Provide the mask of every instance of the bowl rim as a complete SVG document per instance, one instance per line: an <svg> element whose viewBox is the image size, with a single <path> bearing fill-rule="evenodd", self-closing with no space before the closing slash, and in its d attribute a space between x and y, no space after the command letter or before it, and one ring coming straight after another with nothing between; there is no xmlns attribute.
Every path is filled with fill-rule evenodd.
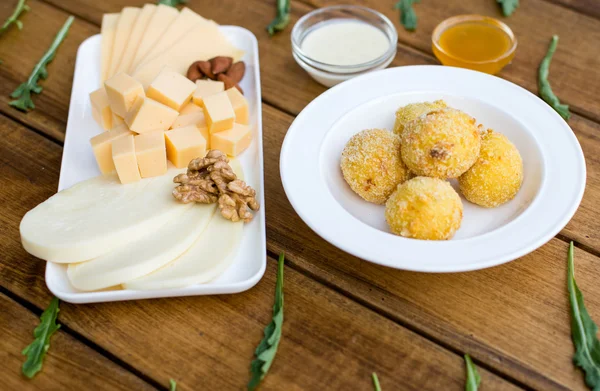
<svg viewBox="0 0 600 391"><path fill-rule="evenodd" d="M335 5L314 10L301 17L294 25L291 34L292 51L303 61L314 68L333 74L340 73L358 73L378 66L387 61L390 56L395 56L398 43L398 33L393 23L384 15L377 11L367 7L355 5ZM378 19L391 31L391 35L387 32L369 22L363 21L383 32L390 41L388 49L380 56L370 61L362 63L349 65L339 65L322 62L311 58L301 48L301 43L300 36L305 30L300 27L305 21L327 12L332 11L350 11L349 16L356 18L356 11L362 12L370 14Z"/></svg>
<svg viewBox="0 0 600 391"><path fill-rule="evenodd" d="M455 60L468 64L489 64L498 62L511 56L515 53L518 43L517 39L513 31L507 24L500 20L489 16L474 14L464 14L460 15L456 15L448 18L439 23L435 28L432 34L432 43L434 47L445 55ZM478 21L501 28L508 36L511 41L511 47L498 57L489 60L479 61L472 61L453 55L442 48L439 43L439 39L442 33L449 28L470 21Z"/></svg>

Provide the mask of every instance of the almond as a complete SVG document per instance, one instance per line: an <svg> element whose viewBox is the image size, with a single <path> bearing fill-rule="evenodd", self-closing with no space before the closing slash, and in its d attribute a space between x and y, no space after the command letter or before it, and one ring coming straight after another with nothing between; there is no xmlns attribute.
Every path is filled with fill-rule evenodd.
<svg viewBox="0 0 600 391"><path fill-rule="evenodd" d="M231 65L231 67L227 70L226 75L231 78L237 83L239 83L242 79L245 73L245 63L242 61L235 63Z"/></svg>
<svg viewBox="0 0 600 391"><path fill-rule="evenodd" d="M214 74L211 69L211 65L209 61L199 61L197 62L199 70L203 73L203 75L211 79L215 80L216 78Z"/></svg>
<svg viewBox="0 0 600 391"><path fill-rule="evenodd" d="M187 74L187 78L190 80L195 82L196 80L200 79L204 76L198 67L198 61L193 63L192 63L188 69Z"/></svg>
<svg viewBox="0 0 600 391"><path fill-rule="evenodd" d="M226 72L231 66L233 62L233 58L229 57L222 56L218 56L208 60L210 61L212 73L215 75Z"/></svg>
<svg viewBox="0 0 600 391"><path fill-rule="evenodd" d="M239 85L230 77L225 74L222 73L218 75L218 80L223 82L225 90L227 90L233 87L237 88L243 95L243 91Z"/></svg>

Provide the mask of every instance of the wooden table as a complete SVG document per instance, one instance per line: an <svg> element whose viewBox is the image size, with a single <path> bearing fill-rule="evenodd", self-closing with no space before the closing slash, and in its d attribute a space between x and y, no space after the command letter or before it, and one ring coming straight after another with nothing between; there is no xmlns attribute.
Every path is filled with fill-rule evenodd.
<svg viewBox="0 0 600 391"><path fill-rule="evenodd" d="M59 320L63 327L53 338L42 372L31 382L20 375L21 351L31 340L38 316L52 298L44 283L45 263L27 254L21 247L18 226L24 213L56 192L76 51L83 40L99 32L102 13L117 12L125 5L142 5L144 0L27 0L32 9L21 17L25 29L12 29L0 38L0 170L2 181L0 196L0 374L4 389L82 390L87 389L167 389L169 377L177 380L180 390L241 390L248 381L251 356L271 315L277 254L285 250L285 319L282 343L262 390L371 390L371 372L378 372L383 390L458 390L464 387L463 353L470 352L483 378L483 390L500 389L585 390L582 373L574 367L566 286L566 257L568 241L575 240L577 277L591 315L600 322L600 2L593 0L522 0L519 8L507 21L520 40L515 61L499 75L536 93L536 71L552 34L560 34L560 45L552 63L550 80L556 93L575 113L569 122L581 144L587 159L587 190L576 216L554 239L522 259L491 269L459 274L422 274L395 270L368 263L340 251L313 233L295 213L284 194L279 176L279 152L288 126L305 105L325 90L296 65L291 56L290 33L293 23L306 12L338 1L322 0L292 1L292 22L285 32L270 38L264 28L275 14L275 0L190 0L189 7L220 23L245 26L259 38L263 99L268 257L267 273L256 287L242 294L85 305L62 303ZM431 53L430 36L435 25L450 15L473 13L502 17L494 0L424 0L415 7L420 19L417 31L410 34L400 27L392 0L348 0L344 3L365 4L387 15L396 25L399 34L398 53L392 66L438 63ZM9 94L26 78L70 13L77 18L51 66L41 95L33 97L37 108L26 115L8 106ZM15 0L0 4L0 20L4 20L12 11Z"/></svg>

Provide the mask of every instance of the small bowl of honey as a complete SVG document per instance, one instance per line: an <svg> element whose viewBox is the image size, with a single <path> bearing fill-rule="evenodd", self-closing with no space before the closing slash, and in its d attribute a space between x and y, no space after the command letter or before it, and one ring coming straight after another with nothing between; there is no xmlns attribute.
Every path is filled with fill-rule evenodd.
<svg viewBox="0 0 600 391"><path fill-rule="evenodd" d="M443 65L466 68L490 74L496 74L513 60L517 45L516 37L510 28L504 23L494 18L480 15L458 15L445 20L436 27L432 35L432 48L435 55Z"/></svg>

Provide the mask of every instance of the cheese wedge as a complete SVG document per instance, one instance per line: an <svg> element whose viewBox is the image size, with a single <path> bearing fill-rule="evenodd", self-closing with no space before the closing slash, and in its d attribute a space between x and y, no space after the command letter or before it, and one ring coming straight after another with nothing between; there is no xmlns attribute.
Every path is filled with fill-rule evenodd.
<svg viewBox="0 0 600 391"><path fill-rule="evenodd" d="M70 282L75 288L86 291L102 289L116 285L141 277L158 269L184 253L202 234L215 212L216 204L203 205L192 203L186 205L164 225L157 230L136 240L131 241L126 245L116 249L107 254L83 263L69 265L67 272Z"/></svg>
<svg viewBox="0 0 600 391"><path fill-rule="evenodd" d="M143 37L139 45L135 51L133 60L127 73L132 73L151 49L153 45L157 42L167 29L172 22L179 14L178 10L173 7L161 4L159 4L149 22Z"/></svg>
<svg viewBox="0 0 600 391"><path fill-rule="evenodd" d="M134 25L140 12L140 8L132 7L125 7L122 11L116 29L109 70L107 78L116 74L117 68L120 63L122 57L127 43L131 34Z"/></svg>
<svg viewBox="0 0 600 391"><path fill-rule="evenodd" d="M235 61L239 61L245 52L233 46L228 40L219 30L219 26L211 20L206 23L201 23L190 30L179 40L158 56L138 67L132 76L140 81L146 89L165 66L183 75L185 75L189 66L195 61L202 60L208 60L216 56L227 56L232 57Z"/></svg>
<svg viewBox="0 0 600 391"><path fill-rule="evenodd" d="M100 176L82 182L58 193L25 214L20 225L21 240L26 251L39 258L49 261L63 263L81 262L98 257L155 231L187 206L174 200L171 192L173 185L173 177L186 170L171 168L165 176L143 179L132 184L122 185L115 174L106 177Z"/></svg>
<svg viewBox="0 0 600 391"><path fill-rule="evenodd" d="M106 79L107 79L111 62L112 53L117 25L120 15L119 13L114 13L112 14L104 14L103 16L101 30L101 86Z"/></svg>
<svg viewBox="0 0 600 391"><path fill-rule="evenodd" d="M219 276L229 267L236 256L242 239L243 228L244 222L234 223L222 217L218 209L200 237L185 253L163 267L151 273L140 278L134 279L123 284L123 288L137 290L164 289L175 288L208 282ZM243 179L243 172L238 160L232 159L230 164L240 179Z"/></svg>
<svg viewBox="0 0 600 391"><path fill-rule="evenodd" d="M195 26L202 23L208 23L208 21L187 7L182 9L178 16L172 22L168 28L160 38L152 46L148 53L142 60L140 64L144 64L146 62L159 55L175 44L177 41L181 40L184 35Z"/></svg>
<svg viewBox="0 0 600 391"><path fill-rule="evenodd" d="M145 33L149 23L157 7L155 4L146 4L141 10L125 46L119 65L117 67L116 72L128 72L134 58L137 49Z"/></svg>

